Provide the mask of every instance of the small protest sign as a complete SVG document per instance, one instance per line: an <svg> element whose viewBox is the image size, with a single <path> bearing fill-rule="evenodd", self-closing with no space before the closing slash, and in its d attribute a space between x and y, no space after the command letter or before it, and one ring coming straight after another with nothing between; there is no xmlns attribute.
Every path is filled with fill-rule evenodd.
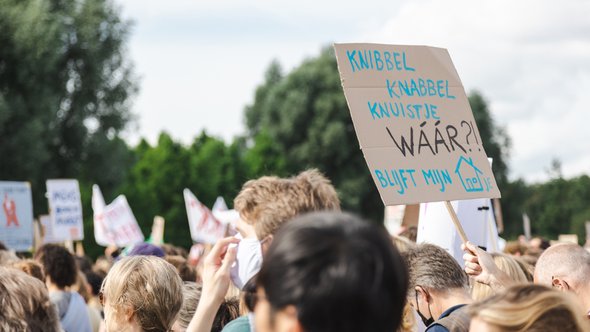
<svg viewBox="0 0 590 332"><path fill-rule="evenodd" d="M49 214L51 218L53 234L57 238L65 240L82 240L84 237L82 208L78 181L74 179L55 179L46 181L47 192L47 196L49 204Z"/></svg>
<svg viewBox="0 0 590 332"><path fill-rule="evenodd" d="M123 247L140 242L144 241L144 236L124 195L120 195L110 204L105 207L103 211L103 222L105 225L116 246Z"/></svg>
<svg viewBox="0 0 590 332"><path fill-rule="evenodd" d="M191 235L193 241L213 244L225 236L227 226L215 218L212 212L203 204L195 196L189 189L184 189L183 193L185 202Z"/></svg>
<svg viewBox="0 0 590 332"><path fill-rule="evenodd" d="M33 209L31 192L31 188L29 182L22 182L2 181L0 184L0 202L2 206L0 213L0 242L4 243L8 248L17 251L26 251L32 249L34 236L33 229Z"/></svg>
<svg viewBox="0 0 590 332"><path fill-rule="evenodd" d="M424 202L480 198L492 198L501 196L488 163L479 133L459 76L446 49L432 47L371 44L335 44L336 55L345 95L351 114L358 140L371 174L385 205L412 204Z"/></svg>

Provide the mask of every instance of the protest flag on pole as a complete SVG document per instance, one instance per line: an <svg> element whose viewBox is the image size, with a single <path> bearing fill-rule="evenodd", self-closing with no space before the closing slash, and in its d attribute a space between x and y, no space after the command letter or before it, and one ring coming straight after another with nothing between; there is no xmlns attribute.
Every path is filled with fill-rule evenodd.
<svg viewBox="0 0 590 332"><path fill-rule="evenodd" d="M198 200L196 196L188 189L184 189L183 193L185 202L191 235L193 241L213 244L225 236L227 226L218 220L208 208Z"/></svg>

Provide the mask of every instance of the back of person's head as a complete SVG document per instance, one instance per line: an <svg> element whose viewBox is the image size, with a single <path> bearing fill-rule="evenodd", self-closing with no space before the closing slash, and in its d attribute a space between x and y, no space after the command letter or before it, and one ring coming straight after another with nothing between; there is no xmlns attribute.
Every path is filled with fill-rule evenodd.
<svg viewBox="0 0 590 332"><path fill-rule="evenodd" d="M535 237L530 240L529 245L531 248L536 249L543 251L547 249L551 246L550 241L542 237Z"/></svg>
<svg viewBox="0 0 590 332"><path fill-rule="evenodd" d="M49 299L47 290L43 282L21 271L12 268L4 267L0 267L0 301L1 305L0 316L0 331L60 331L59 320L55 308Z"/></svg>
<svg viewBox="0 0 590 332"><path fill-rule="evenodd" d="M511 242L507 242L504 249L504 253L516 256L520 256L524 255L527 249L527 246L522 243L518 241L509 241Z"/></svg>
<svg viewBox="0 0 590 332"><path fill-rule="evenodd" d="M101 275L93 271L89 271L89 272L85 274L86 278L91 290L92 296L98 296L104 277Z"/></svg>
<svg viewBox="0 0 590 332"><path fill-rule="evenodd" d="M442 293L447 291L457 289L468 290L468 278L456 260L446 251L442 248L432 244L422 243L404 253L403 254L408 268L409 280L408 295L414 296L415 287L419 286Z"/></svg>
<svg viewBox="0 0 590 332"><path fill-rule="evenodd" d="M172 256L168 255L163 258L171 264L176 268L182 280L190 282L196 282L197 278L197 274L196 269L188 264L187 259L181 256L177 255Z"/></svg>
<svg viewBox="0 0 590 332"><path fill-rule="evenodd" d="M251 180L245 183L240 192L234 201L234 207L245 221L254 225L256 234L260 240L275 233L284 223L298 215L307 212L340 209L340 203L336 192L330 181L317 170L307 170L294 177L286 179L273 176L265 176L255 180Z"/></svg>
<svg viewBox="0 0 590 332"><path fill-rule="evenodd" d="M128 256L134 256L141 255L150 256L154 256L162 258L165 256L164 250L160 247L150 243L144 242L136 244L135 244L131 250L129 251Z"/></svg>
<svg viewBox="0 0 590 332"><path fill-rule="evenodd" d="M404 306L407 283L407 275L404 263L385 230L349 214L322 212L300 216L288 223L280 229L271 245L257 278L258 292L264 292L264 296L258 296L255 315L259 318L259 311L269 307L270 320L266 322L272 326L279 311L296 309L296 320L305 332L356 331L394 331L399 326Z"/></svg>
<svg viewBox="0 0 590 332"><path fill-rule="evenodd" d="M195 282L189 282L185 281L182 286L183 290L183 302L175 323L173 330L176 331L185 331L194 315L200 299L201 295L202 287Z"/></svg>
<svg viewBox="0 0 590 332"><path fill-rule="evenodd" d="M120 322L124 314L130 310L134 311L134 321L145 331L169 331L181 307L183 299L182 282L174 267L161 258L153 256L141 256L131 256L123 258L113 266L103 283L102 291L104 298L107 328L109 328L109 322L115 320Z"/></svg>
<svg viewBox="0 0 590 332"><path fill-rule="evenodd" d="M513 281L517 283L528 283L529 281L525 273L519 264L516 259L511 256L505 254L497 253L492 253L491 255L493 258L495 264L501 271L505 272L508 277ZM488 285L478 282L474 282L472 290L472 298L475 300L481 300L487 298L495 293L494 289Z"/></svg>
<svg viewBox="0 0 590 332"><path fill-rule="evenodd" d="M571 294L557 291L541 285L526 284L513 286L505 291L492 296L480 302L470 305L469 311L472 317L471 330L479 331L485 328L489 331L538 332L567 331L572 332L584 332L589 331L588 323L584 317L585 313L577 301Z"/></svg>
<svg viewBox="0 0 590 332"><path fill-rule="evenodd" d="M17 261L12 264L12 268L13 267L22 271L44 282L45 282L45 276L43 272L43 267L37 262L32 259L26 259L24 260Z"/></svg>
<svg viewBox="0 0 590 332"><path fill-rule="evenodd" d="M211 330L213 332L221 332L226 325L233 320L240 316L239 303L239 299L234 297L234 298L225 299L220 306L216 314Z"/></svg>
<svg viewBox="0 0 590 332"><path fill-rule="evenodd" d="M74 256L74 257L77 263L78 269L84 273L88 273L87 272L92 270L92 265L93 265L92 261L89 257L85 256L76 256L78 255Z"/></svg>
<svg viewBox="0 0 590 332"><path fill-rule="evenodd" d="M188 257L188 253L186 249L166 243L164 244L160 244L159 246L164 252L166 256L180 256L186 259Z"/></svg>
<svg viewBox="0 0 590 332"><path fill-rule="evenodd" d="M590 281L590 253L580 246L575 244L565 243L549 247L539 258L535 267L534 275L535 279L535 283L551 286L553 281L554 277L562 278L566 278L570 287L576 288L582 285L587 285Z"/></svg>
<svg viewBox="0 0 590 332"><path fill-rule="evenodd" d="M78 271L76 262L73 255L65 248L61 246L53 244L46 244L39 248L35 255L35 259L39 261L43 267L45 276L60 289L73 285L76 281Z"/></svg>

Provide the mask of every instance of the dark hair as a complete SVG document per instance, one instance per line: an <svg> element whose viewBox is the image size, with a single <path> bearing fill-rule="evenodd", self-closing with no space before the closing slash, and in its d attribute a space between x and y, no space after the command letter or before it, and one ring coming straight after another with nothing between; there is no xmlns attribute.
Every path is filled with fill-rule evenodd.
<svg viewBox="0 0 590 332"><path fill-rule="evenodd" d="M407 273L404 263L385 230L349 214L321 212L297 217L282 227L274 239L270 247L258 276L257 283L265 292L271 307L271 314L293 304L296 308L299 321L306 332L353 331L395 331L400 324L406 297L407 281Z"/></svg>
<svg viewBox="0 0 590 332"><path fill-rule="evenodd" d="M0 242L0 250L4 250L4 251L8 250L8 249L3 242Z"/></svg>
<svg viewBox="0 0 590 332"><path fill-rule="evenodd" d="M89 257L85 256L81 257L82 256L74 256L75 259L78 265L79 270L82 272L86 274L88 272L92 270L92 265L93 265L92 261Z"/></svg>
<svg viewBox="0 0 590 332"><path fill-rule="evenodd" d="M56 284L58 288L62 289L75 283L77 276L77 265L73 255L65 248L61 246L53 244L47 244L39 248L34 257L43 265L44 272L46 277L50 277L52 282Z"/></svg>
<svg viewBox="0 0 590 332"><path fill-rule="evenodd" d="M104 277L97 273L93 271L90 271L86 273L85 274L88 284L91 286L92 290L92 295L97 297L99 293L101 288Z"/></svg>
<svg viewBox="0 0 590 332"><path fill-rule="evenodd" d="M409 295L414 294L414 290L416 286L420 286L439 291L445 291L449 289L467 289L468 285L468 279L463 270L457 262L447 251L440 247L432 244L422 243L402 254L405 258L409 273Z"/></svg>
<svg viewBox="0 0 590 332"><path fill-rule="evenodd" d="M257 301L256 292L257 273L249 280L243 286L241 295L243 300L244 305L249 312L253 312L256 305L256 299Z"/></svg>
<svg viewBox="0 0 590 332"><path fill-rule="evenodd" d="M211 330L213 332L221 332L226 325L233 320L240 316L239 309L239 300L236 298L231 298L223 301L216 314Z"/></svg>

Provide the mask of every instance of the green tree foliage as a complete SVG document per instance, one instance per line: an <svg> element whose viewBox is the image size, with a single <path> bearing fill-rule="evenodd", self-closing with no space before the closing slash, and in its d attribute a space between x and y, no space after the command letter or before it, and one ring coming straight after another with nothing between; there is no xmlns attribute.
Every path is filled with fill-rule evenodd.
<svg viewBox="0 0 590 332"><path fill-rule="evenodd" d="M497 183L500 190L503 191L508 182L508 167L507 163L510 144L510 140L503 127L497 126L493 119L489 110L487 102L479 92L474 91L469 94L468 99L481 137L484 149L488 157L493 159L492 169Z"/></svg>
<svg viewBox="0 0 590 332"><path fill-rule="evenodd" d="M131 118L129 107L130 98L135 92L131 65L125 59L124 46L129 32L129 22L122 21L112 2L107 0L0 0L0 92L0 178L32 181L36 214L46 212L45 183L46 178L78 178L84 187L97 178L105 191L110 192L123 180L130 161L127 146L118 136ZM82 198L89 203L89 197Z"/></svg>
<svg viewBox="0 0 590 332"><path fill-rule="evenodd" d="M183 188L189 188L203 204L211 208L217 196L222 195L229 206L246 178L246 172L240 159L241 153L236 144L227 145L221 140L209 136L204 132L196 138L191 146L186 147L175 141L166 133L160 134L157 145L152 147L144 140L134 149L136 161L131 169L125 183L121 188L121 193L125 194L145 236L149 237L154 215L162 215L166 221L164 237L165 241L188 248L191 244L188 222L183 195Z"/></svg>

